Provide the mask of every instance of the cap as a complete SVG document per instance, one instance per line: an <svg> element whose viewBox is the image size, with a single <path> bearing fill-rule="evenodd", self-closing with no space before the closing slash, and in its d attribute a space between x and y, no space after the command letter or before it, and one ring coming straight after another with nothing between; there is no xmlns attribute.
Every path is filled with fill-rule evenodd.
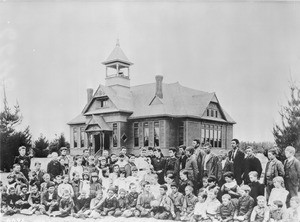
<svg viewBox="0 0 300 222"><path fill-rule="evenodd" d="M61 146L60 151L67 150L67 148L66 147L62 147Z"/></svg>
<svg viewBox="0 0 300 222"><path fill-rule="evenodd" d="M7 179L11 178L15 178L15 174L8 174L7 177Z"/></svg>
<svg viewBox="0 0 300 222"><path fill-rule="evenodd" d="M171 183L170 187L174 187L178 188L177 184L174 182L172 183Z"/></svg>
<svg viewBox="0 0 300 222"><path fill-rule="evenodd" d="M47 188L54 187L55 187L55 183L50 181L50 182L47 183Z"/></svg>

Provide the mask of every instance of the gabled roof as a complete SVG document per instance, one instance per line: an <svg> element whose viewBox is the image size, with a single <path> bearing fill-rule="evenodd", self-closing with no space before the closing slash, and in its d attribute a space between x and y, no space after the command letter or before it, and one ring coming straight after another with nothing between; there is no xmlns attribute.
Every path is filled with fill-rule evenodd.
<svg viewBox="0 0 300 222"><path fill-rule="evenodd" d="M86 117L82 114L79 115L67 123L69 125L84 124L85 124L86 120Z"/></svg>
<svg viewBox="0 0 300 222"><path fill-rule="evenodd" d="M85 130L89 130L87 129L92 126L97 126L100 131L112 131L112 130L109 126L105 121L102 116L94 115L92 117L87 124L87 125L85 129Z"/></svg>
<svg viewBox="0 0 300 222"><path fill-rule="evenodd" d="M133 63L129 61L129 60L123 51L120 47L120 45L118 41L117 42L117 43L114 49L106 60L102 64L106 65L110 63L117 62L121 62L125 63L129 65L132 65Z"/></svg>

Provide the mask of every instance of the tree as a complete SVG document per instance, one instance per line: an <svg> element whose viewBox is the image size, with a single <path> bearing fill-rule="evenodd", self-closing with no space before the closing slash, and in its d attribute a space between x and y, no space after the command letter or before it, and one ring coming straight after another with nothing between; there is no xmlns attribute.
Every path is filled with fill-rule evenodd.
<svg viewBox="0 0 300 222"><path fill-rule="evenodd" d="M282 107L279 113L281 117L281 124L276 124L273 128L273 133L277 146L282 149L286 148L288 146L293 146L298 151L300 151L300 88L293 83L291 83L290 86L290 98L288 99L288 103L286 106L282 106Z"/></svg>
<svg viewBox="0 0 300 222"><path fill-rule="evenodd" d="M22 122L22 116L20 113L20 109L18 104L15 105L13 111L9 106L6 98L5 87L4 89L4 109L0 113L0 140L1 138L0 145L1 149L0 150L0 160L1 165L0 166L1 170L9 171L11 169L13 162L15 156L18 155L18 148L21 146L25 146L28 150L31 146L31 136L30 131L28 126L24 131L16 131L15 127Z"/></svg>
<svg viewBox="0 0 300 222"><path fill-rule="evenodd" d="M59 152L59 151L61 147L65 147L69 148L70 146L71 145L67 142L63 133L61 133L59 137L56 138L50 143L49 148L50 153L55 152Z"/></svg>
<svg viewBox="0 0 300 222"><path fill-rule="evenodd" d="M39 138L35 141L34 142L34 147L33 149L35 158L36 157L47 157L47 156L49 153L49 143L47 139L41 134Z"/></svg>

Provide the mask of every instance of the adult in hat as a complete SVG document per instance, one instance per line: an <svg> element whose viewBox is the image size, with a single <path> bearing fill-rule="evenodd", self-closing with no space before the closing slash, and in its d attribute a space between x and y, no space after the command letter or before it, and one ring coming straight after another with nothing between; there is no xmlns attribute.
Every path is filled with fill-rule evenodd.
<svg viewBox="0 0 300 222"><path fill-rule="evenodd" d="M67 147L61 147L60 150L60 155L58 159L65 168L65 172L68 173L69 171L70 164L70 160L68 156L67 155Z"/></svg>

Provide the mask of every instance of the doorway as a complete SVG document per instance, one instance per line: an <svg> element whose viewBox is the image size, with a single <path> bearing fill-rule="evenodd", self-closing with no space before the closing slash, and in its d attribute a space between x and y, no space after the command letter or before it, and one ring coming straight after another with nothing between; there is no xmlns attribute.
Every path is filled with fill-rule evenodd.
<svg viewBox="0 0 300 222"><path fill-rule="evenodd" d="M109 150L110 146L110 137L111 133L109 132L104 132L104 149Z"/></svg>
<svg viewBox="0 0 300 222"><path fill-rule="evenodd" d="M100 150L100 134L96 134L95 136L94 134L94 140L95 144L94 142L95 146L95 151L93 152L98 153L96 152Z"/></svg>

